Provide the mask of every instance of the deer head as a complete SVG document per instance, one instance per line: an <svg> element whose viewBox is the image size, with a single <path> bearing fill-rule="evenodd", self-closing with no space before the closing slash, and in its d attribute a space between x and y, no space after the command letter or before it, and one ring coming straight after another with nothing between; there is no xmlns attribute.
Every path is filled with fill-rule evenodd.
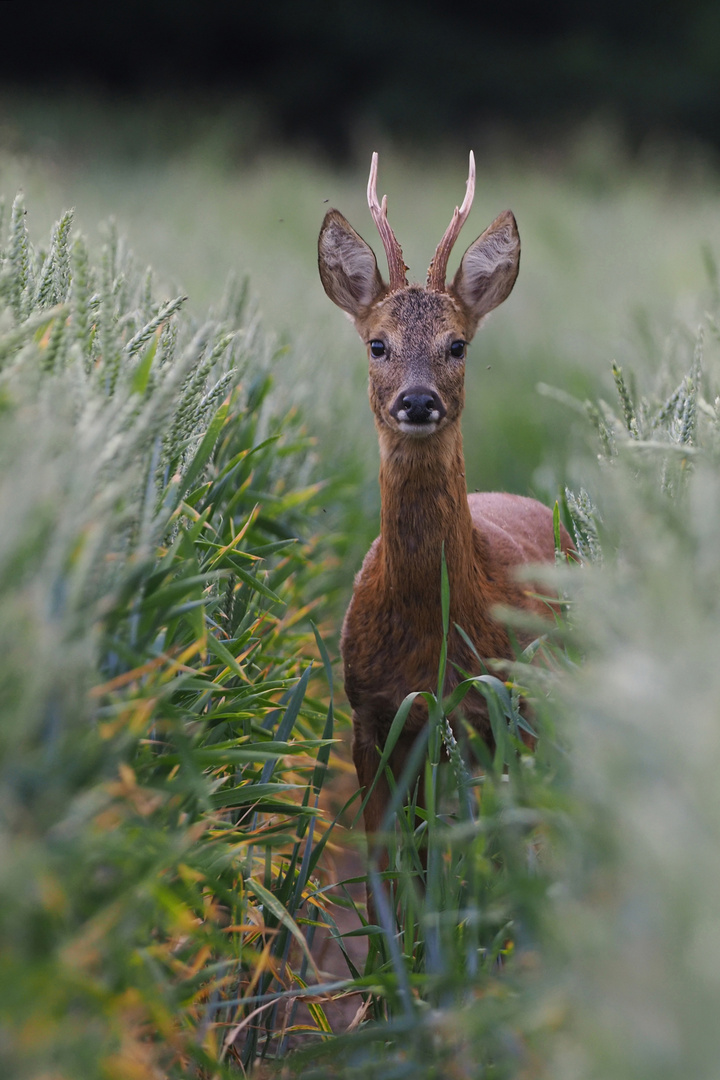
<svg viewBox="0 0 720 1080"><path fill-rule="evenodd" d="M400 437L427 437L458 421L464 402L464 365L466 349L483 317L508 297L518 274L520 242L514 215L506 210L468 248L450 285L444 283L449 255L471 208L475 183L475 163L472 151L464 201L456 210L430 264L425 287L408 283L401 248L387 220L387 196L379 203L376 192L377 154L373 154L368 187L368 202L386 251L390 284L384 283L371 248L336 209L327 212L319 237L319 271L327 295L350 317L368 349L370 374L369 393L379 432Z"/></svg>

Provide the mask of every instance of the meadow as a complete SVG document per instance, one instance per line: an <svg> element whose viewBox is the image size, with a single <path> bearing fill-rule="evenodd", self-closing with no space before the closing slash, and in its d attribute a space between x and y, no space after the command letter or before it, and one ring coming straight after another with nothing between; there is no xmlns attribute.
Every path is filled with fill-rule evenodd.
<svg viewBox="0 0 720 1080"><path fill-rule="evenodd" d="M546 662L492 671L478 688L487 696L499 749L493 760L468 732L465 761L449 739L441 693L433 697L425 774L432 801L420 831L398 792L391 867L395 904L365 926L360 852L335 639L353 574L377 527L376 444L365 393L363 347L321 290L314 261L317 230L328 205L336 205L376 248L364 199L366 162L340 172L310 157L232 157L220 135L179 151L130 153L107 137L75 143L66 129L40 135L0 151L0 191L6 203L0 239L1 640L0 807L2 1075L32 1078L274 1075L418 1077L714 1077L718 1058L720 834L717 800L720 381L719 174L700 150L653 147L632 159L609 129L589 129L543 150L489 142L478 156L480 181L467 242L507 205L515 211L524 245L518 286L472 344L464 425L469 486L538 494L574 525L583 562L549 574L567 603L563 619L537 641ZM466 148L443 147L431 155L376 146L393 224L417 280L464 189ZM531 698L540 743L530 756L517 736L522 698ZM336 942L333 962L316 960L326 934ZM426 875L417 852L425 832L429 851Z"/></svg>
<svg viewBox="0 0 720 1080"><path fill-rule="evenodd" d="M327 206L337 206L367 239L374 240L365 194L371 149L380 151L380 189L388 194L390 210L413 280L424 281L428 261L465 186L468 147L441 146L424 155L368 143L353 168L334 169L309 155L304 159L266 151L257 156L244 149L242 137L223 127L202 137L188 120L196 139L188 148L152 152L153 142L127 148L121 138L130 121L121 109L105 120L119 129L115 141L104 131L96 148L86 132L103 131L99 114L81 115L69 133L66 107L54 125L20 111L20 119L34 135L26 137L23 154L3 158L0 175L6 200L23 188L35 236L45 236L62 209L72 206L91 246L99 243L98 226L112 216L140 263L152 265L166 293L187 292L190 310L199 315L221 295L229 272L247 276L266 332L293 344L293 359L275 371L276 390L286 404L303 407L312 433L328 457L362 466L362 488L371 499L377 462L372 422L364 401L364 355L352 328L327 301L316 272L316 236ZM720 235L714 212L718 181L711 159L696 147L650 147L631 162L620 136L599 125L558 141L557 146L534 148L492 140L475 147L480 179L467 242L508 206L518 219L523 248L520 279L510 301L486 323L470 354L465 432L469 488L535 491L540 498L554 499L577 448L568 437L564 414L536 392L537 383L557 381L579 397L611 391L610 363L652 359L678 318L683 324L696 318L697 298L708 285L702 249L718 249ZM360 547L372 536L370 525Z"/></svg>

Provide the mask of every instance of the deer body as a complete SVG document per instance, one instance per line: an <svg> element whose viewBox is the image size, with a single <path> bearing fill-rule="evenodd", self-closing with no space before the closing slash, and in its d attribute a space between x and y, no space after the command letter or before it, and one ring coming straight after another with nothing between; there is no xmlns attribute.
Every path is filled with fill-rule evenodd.
<svg viewBox="0 0 720 1080"><path fill-rule="evenodd" d="M514 578L516 569L524 564L554 560L553 512L533 499L501 493L467 495L460 418L464 402L464 352L483 316L509 295L519 268L519 238L512 213L503 213L467 251L450 287L445 285L445 268L452 243L469 211L474 180L473 156L466 199L439 245L424 288L406 283L402 254L375 194L376 156L371 171L369 201L389 258L390 285L384 284L371 249L336 210L327 213L319 238L319 272L328 295L350 316L369 350L369 393L380 445L381 533L363 561L344 623L341 642L346 692L353 711L353 755L360 786L368 790L376 775L381 747L398 708L409 692L435 690L443 631L440 590L442 553L444 549L450 588L449 659L466 671L479 673L476 657L453 626L461 626L482 658L513 658L508 632L492 613L499 604L544 612L544 605ZM399 776L413 742L427 720L427 705L417 698L391 758L392 771ZM381 777L365 809L365 826L369 835L379 828L388 798L387 784ZM487 740L492 741L482 697L473 693L465 699L464 712ZM461 677L450 662L444 690L448 693Z"/></svg>

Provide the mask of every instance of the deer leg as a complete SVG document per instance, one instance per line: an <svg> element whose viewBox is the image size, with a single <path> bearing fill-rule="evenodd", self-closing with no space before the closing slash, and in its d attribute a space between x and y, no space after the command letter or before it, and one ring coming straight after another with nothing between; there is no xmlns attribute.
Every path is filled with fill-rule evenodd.
<svg viewBox="0 0 720 1080"><path fill-rule="evenodd" d="M390 801L390 791L385 775L377 776L380 759L380 754L376 743L365 738L359 724L354 722L353 757L361 793L366 794L375 783L364 810L364 818L369 854L375 862L380 873L388 870L389 860L387 847L379 836L385 814ZM401 736L391 754L389 764L395 780L399 781L414 743L414 737ZM371 889L368 883L368 917L371 922L377 922L376 909ZM424 776L421 771L418 783L417 806L424 807ZM415 778L411 778L411 791L415 785ZM422 860L425 865L425 854L423 845Z"/></svg>
<svg viewBox="0 0 720 1080"><path fill-rule="evenodd" d="M408 779L408 790L403 794L404 802L414 802L416 811L414 821L414 827L416 831L426 819L417 812L426 809L425 792L425 758L423 757L420 763L419 771L413 773ZM414 733L400 736L391 759L392 770L395 780L399 782L408 758L413 751L417 737ZM418 840L417 848L420 864L423 871L427 871L427 829L425 829ZM419 884L420 890L424 889L424 873Z"/></svg>
<svg viewBox="0 0 720 1080"><path fill-rule="evenodd" d="M365 799L376 778L380 761L380 755L374 741L364 736L355 722L352 752L360 790ZM364 819L369 851L374 853L377 847L376 835L380 828L390 797L386 776L379 776L364 808ZM387 865L387 854L380 868L385 869Z"/></svg>
<svg viewBox="0 0 720 1080"><path fill-rule="evenodd" d="M380 872L386 870L389 862L387 848L379 842L377 835L380 829L385 812L389 802L390 794L385 776L379 776L368 798L363 811L368 850L368 857L374 859ZM375 780L380 761L380 755L374 742L367 739L354 716L353 718L354 730L352 750L361 796L366 797ZM377 913L371 886L368 879L366 891L367 895L367 916L370 923L377 924Z"/></svg>

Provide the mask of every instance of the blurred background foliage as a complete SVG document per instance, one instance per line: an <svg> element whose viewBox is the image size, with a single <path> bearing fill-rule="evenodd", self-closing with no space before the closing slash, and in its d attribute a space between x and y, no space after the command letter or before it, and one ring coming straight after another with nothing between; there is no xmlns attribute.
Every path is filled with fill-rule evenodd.
<svg viewBox="0 0 720 1080"><path fill-rule="evenodd" d="M650 348L649 337L679 307L685 317L705 279L700 246L720 241L711 208L717 195L716 157L720 115L720 21L713 3L571 5L515 2L491 9L459 2L335 3L216 4L202 15L194 4L156 1L107 9L81 4L75 20L45 9L34 28L32 53L9 49L0 82L0 175L6 193L24 187L39 230L50 228L61 206L72 205L88 233L109 214L117 215L136 253L166 274L201 307L215 301L231 266L250 271L267 326L298 344L292 368L277 376L292 402L309 406L321 452L364 478L358 553L371 537L364 524L377 509L372 481L376 466L372 423L363 400L364 371L354 334L327 302L313 270L317 226L329 204L341 208L361 233L373 239L364 193L370 150L380 150L380 181L414 278L422 281L433 249L463 188L467 150L472 145L480 164L480 185L466 241L508 205L516 212L523 243L522 274L512 299L487 327L471 353L467 439L469 486L529 490L551 498L567 477L569 442L552 403L534 390L557 369L579 395L598 391L609 360ZM21 39L30 8L9 4L2 11L7 40ZM338 390L348 390L338 425Z"/></svg>
<svg viewBox="0 0 720 1080"><path fill-rule="evenodd" d="M360 488L357 519L348 531L328 504L328 530L347 533L356 553L344 565L347 583L374 534L377 517L377 450L372 418L366 402L365 353L353 329L326 299L316 271L316 235L327 206L338 206L369 241L377 246L365 196L370 149L380 146L380 188L388 193L391 219L403 245L412 280L423 280L435 245L464 189L467 145L414 146L400 151L390 142L368 143L365 156L336 169L323 159L278 145L244 161L229 163L224 151L232 144L233 129L223 127L212 146L192 141L165 156L127 154L122 148L122 129L147 122L144 105L69 95L24 95L2 99L28 140L23 152L0 148L0 181L9 201L20 187L33 208L32 225L38 237L49 230L61 207L72 206L91 246L99 243L97 224L114 215L140 261L153 265L167 294L188 293L188 309L198 315L222 293L228 272L247 273L266 328L280 342L292 340L294 350L275 369L276 392L286 408L301 407L317 443L317 452L334 477L351 476ZM702 312L707 280L703 249L720 247L720 225L713 211L720 186L711 151L696 145L668 146L649 140L634 154L620 129L594 124L564 135L536 152L510 133L504 143L474 141L481 162L479 188L467 232L468 243L506 206L514 209L523 246L521 275L509 301L489 319L469 351L465 435L469 488L503 488L554 499L570 475L571 462L584 436L536 386L559 381L579 397L611 385L610 362L637 356L652 363L676 318L690 323ZM52 118L53 138L35 140L35 135ZM68 132L75 125L84 133L81 145L73 144Z"/></svg>
<svg viewBox="0 0 720 1080"><path fill-rule="evenodd" d="M285 1058L287 1075L680 1079L716 1076L719 948L717 599L720 574L718 459L720 20L714 3L512 4L482 11L460 3L167 4L156 1L109 6L0 5L5 47L0 81L0 195L4 200L0 310L0 770L2 1065L6 1076L148 1080L170 1075L231 1076L311 1040L309 1054ZM331 658L353 575L377 528L377 457L362 344L324 295L315 269L317 229L328 206L337 206L377 249L364 195L371 150L380 150L380 182L414 279L419 281L463 188L468 147L479 157L479 181L467 244L507 205L517 214L524 251L514 295L483 327L470 352L464 430L469 488L503 488L562 502L582 526L586 565L558 580L569 602L568 625L547 645L548 673L515 672L534 702L540 749L507 779L487 766L469 817L459 821L452 773L437 780L447 799L429 823L438 855L427 901L415 889L418 861L410 817L401 818L395 864L400 901L395 923L365 930L355 887L365 870L342 853L348 837L332 822L353 785L324 786L347 768L324 738L347 735L344 713L331 709ZM315 971L304 947L336 933L340 920L370 946ZM301 995L324 974L336 980L304 1010L273 995ZM329 1041L364 1002L354 1035Z"/></svg>

